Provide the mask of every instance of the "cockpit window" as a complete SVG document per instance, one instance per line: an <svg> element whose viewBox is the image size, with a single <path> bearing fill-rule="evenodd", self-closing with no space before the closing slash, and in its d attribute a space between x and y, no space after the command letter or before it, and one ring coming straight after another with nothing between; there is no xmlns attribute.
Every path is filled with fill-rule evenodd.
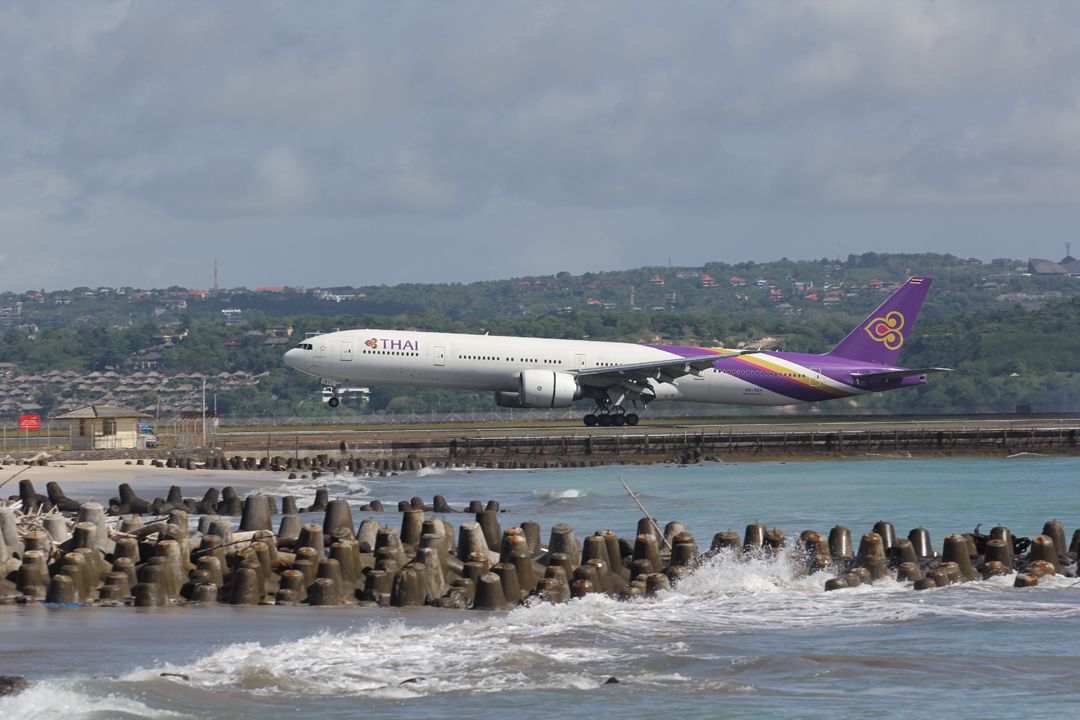
<svg viewBox="0 0 1080 720"><path fill-rule="evenodd" d="M311 350L313 349L313 345L309 343L303 343L299 345L298 344L298 349L307 350Z"/></svg>

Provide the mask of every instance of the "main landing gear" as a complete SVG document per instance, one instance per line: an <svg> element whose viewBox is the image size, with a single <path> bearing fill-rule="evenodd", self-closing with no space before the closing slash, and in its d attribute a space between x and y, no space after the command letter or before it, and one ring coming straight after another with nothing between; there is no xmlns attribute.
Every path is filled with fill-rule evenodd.
<svg viewBox="0 0 1080 720"><path fill-rule="evenodd" d="M608 388L604 390L595 391L589 395L596 403L596 412L585 415L583 419L585 426L592 427L596 426L607 427L636 426L640 421L639 415L633 412L627 412L624 405L628 399L628 393L618 388ZM633 402L633 407L638 407L636 398Z"/></svg>
<svg viewBox="0 0 1080 720"><path fill-rule="evenodd" d="M600 409L595 413L591 413L584 416L583 421L586 427L590 427L599 426L603 427L614 426L635 426L639 423L640 417L635 413L627 413L622 407L615 407L610 409Z"/></svg>

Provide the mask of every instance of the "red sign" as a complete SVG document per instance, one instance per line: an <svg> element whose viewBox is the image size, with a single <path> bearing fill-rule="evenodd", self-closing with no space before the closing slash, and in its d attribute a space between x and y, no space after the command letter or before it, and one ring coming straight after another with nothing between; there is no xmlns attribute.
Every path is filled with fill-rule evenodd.
<svg viewBox="0 0 1080 720"><path fill-rule="evenodd" d="M40 415L27 415L20 415L19 420L19 429L24 431L35 430L40 430Z"/></svg>

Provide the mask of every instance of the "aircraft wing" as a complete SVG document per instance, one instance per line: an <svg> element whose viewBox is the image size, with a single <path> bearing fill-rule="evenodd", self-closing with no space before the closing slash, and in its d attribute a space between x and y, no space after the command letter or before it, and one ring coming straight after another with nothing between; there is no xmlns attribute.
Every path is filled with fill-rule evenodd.
<svg viewBox="0 0 1080 720"><path fill-rule="evenodd" d="M713 366L714 361L759 352L758 350L746 350L721 354L710 354L607 367L600 367L577 370L577 376L582 384L604 387L626 381L641 383L651 379L661 382L669 382L679 377L690 374L697 374Z"/></svg>

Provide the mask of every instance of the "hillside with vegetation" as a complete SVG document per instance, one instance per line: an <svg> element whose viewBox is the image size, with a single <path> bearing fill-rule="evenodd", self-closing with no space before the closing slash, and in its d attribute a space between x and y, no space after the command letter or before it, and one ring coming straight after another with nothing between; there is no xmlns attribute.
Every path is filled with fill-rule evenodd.
<svg viewBox="0 0 1080 720"><path fill-rule="evenodd" d="M825 352L911 274L934 276L935 283L901 361L912 366L950 366L957 372L933 377L927 387L820 406L821 412L956 412L978 410L1010 411L1018 406L1065 411L1080 407L1080 378L1074 370L1080 309L1080 280L1067 276L1030 276L1020 261L1000 260L988 263L945 255L868 253L838 260L727 264L544 276L465 284L319 288L191 289L78 288L61 292L0 292L0 417L8 418L28 408L49 414L88 401L115 401L162 412L200 407L203 380L222 415L284 417L346 411L367 413L487 410L493 405L489 394L375 387L367 406L331 411L320 403L316 381L282 366L281 353L307 335L340 328L365 327L749 347L811 352ZM711 413L745 412L737 408L712 407Z"/></svg>

